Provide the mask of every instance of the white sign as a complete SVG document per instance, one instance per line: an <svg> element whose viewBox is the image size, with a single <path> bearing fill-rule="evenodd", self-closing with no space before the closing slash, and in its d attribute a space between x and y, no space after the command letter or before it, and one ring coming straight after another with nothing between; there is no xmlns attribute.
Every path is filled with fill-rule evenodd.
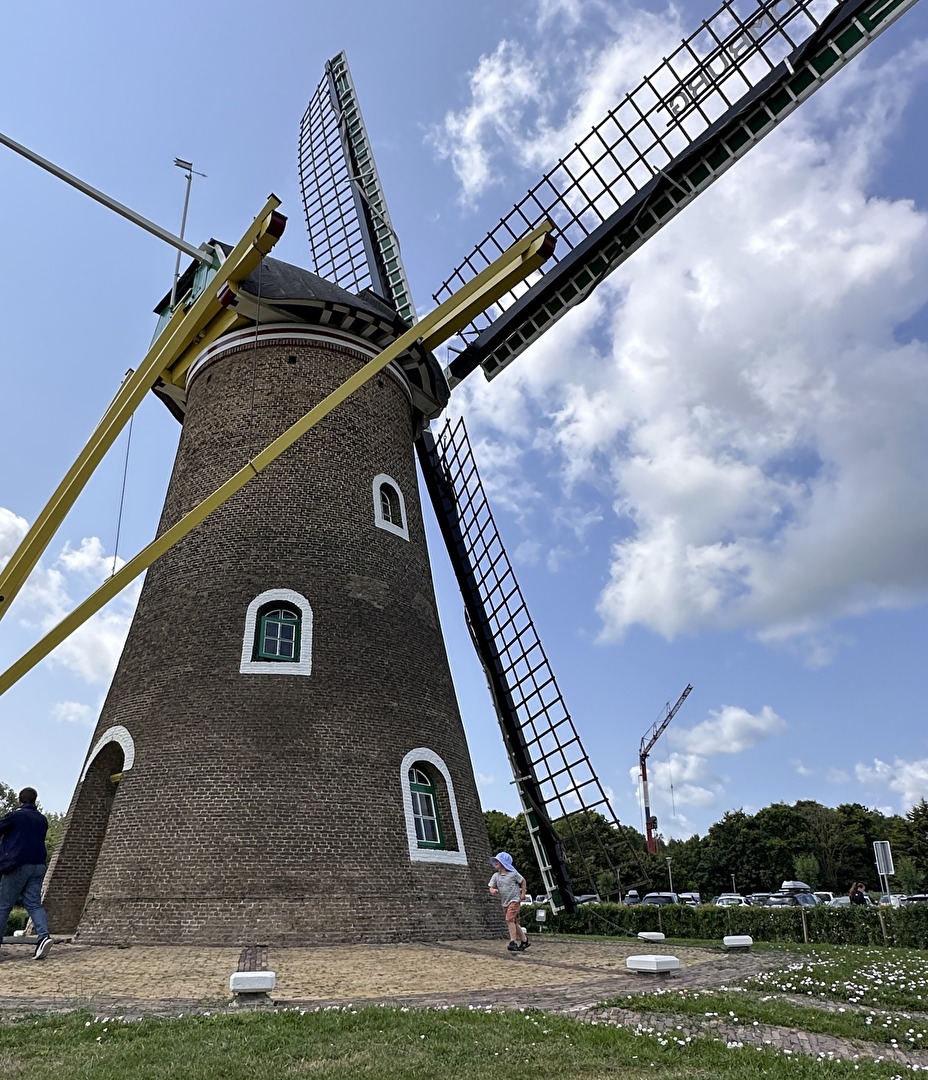
<svg viewBox="0 0 928 1080"><path fill-rule="evenodd" d="M875 841L873 844L877 869L879 874L886 876L894 875L895 874L890 844L888 841Z"/></svg>

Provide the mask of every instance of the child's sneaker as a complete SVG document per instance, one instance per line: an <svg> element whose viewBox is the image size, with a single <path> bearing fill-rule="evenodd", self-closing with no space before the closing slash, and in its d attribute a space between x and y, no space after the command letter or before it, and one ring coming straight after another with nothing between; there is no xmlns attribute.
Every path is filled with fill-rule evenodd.
<svg viewBox="0 0 928 1080"><path fill-rule="evenodd" d="M524 940L519 947L520 951L525 951L530 947L531 943L528 939Z"/></svg>
<svg viewBox="0 0 928 1080"><path fill-rule="evenodd" d="M510 941L507 947L508 951L514 952L521 951L520 945L514 941Z"/></svg>

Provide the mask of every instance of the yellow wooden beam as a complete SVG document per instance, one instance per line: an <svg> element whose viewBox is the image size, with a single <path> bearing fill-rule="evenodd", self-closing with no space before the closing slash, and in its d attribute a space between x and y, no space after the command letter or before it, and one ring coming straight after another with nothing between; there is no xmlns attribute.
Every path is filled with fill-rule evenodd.
<svg viewBox="0 0 928 1080"><path fill-rule="evenodd" d="M71 634L156 560L269 465L336 407L417 341L439 342L454 333L464 312L477 310L478 299L484 309L500 298L512 285L517 267L525 275L534 271L554 248L545 239L552 226L548 224L516 243L469 283L398 338L309 411L209 496L127 563L0 676L0 694L5 692Z"/></svg>
<svg viewBox="0 0 928 1080"><path fill-rule="evenodd" d="M180 387L185 387L187 373L196 359L207 346L224 334L231 331L250 324L250 320L238 314L231 308L226 308L213 318L208 325L201 333L173 363L162 372L162 378Z"/></svg>
<svg viewBox="0 0 928 1080"><path fill-rule="evenodd" d="M446 340L471 322L477 314L485 310L489 305L485 298L489 293L494 295L494 301L505 295L519 282L528 277L544 263L554 252L553 224L547 220L512 247L500 258L456 292L446 303L456 302L455 306L437 327L422 334L422 343L430 349ZM514 254L516 247L520 248L519 255Z"/></svg>
<svg viewBox="0 0 928 1080"><path fill-rule="evenodd" d="M248 277L282 234L286 219L276 212L281 200L271 195L260 213L219 269L207 288L186 311L178 307L137 370L126 379L80 454L0 574L0 619L6 612L94 471L152 385L207 329L211 321L224 310L216 295L226 282L239 282Z"/></svg>

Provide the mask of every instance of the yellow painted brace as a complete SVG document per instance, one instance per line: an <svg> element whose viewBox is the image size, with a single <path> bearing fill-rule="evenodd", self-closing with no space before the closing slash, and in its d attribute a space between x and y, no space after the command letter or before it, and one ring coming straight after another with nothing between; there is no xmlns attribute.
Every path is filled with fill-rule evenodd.
<svg viewBox="0 0 928 1080"><path fill-rule="evenodd" d="M342 402L418 340L430 349L442 342L471 320L475 311L484 310L508 291L514 283L537 270L553 251L550 222L545 222L502 254L498 259L366 364L283 433L204 500L126 564L0 676L0 694L5 692L96 612L255 476L262 471Z"/></svg>
<svg viewBox="0 0 928 1080"><path fill-rule="evenodd" d="M83 450L0 574L0 619L7 610L101 460L153 384L197 341L209 341L231 325L235 316L225 312L216 295L226 282L244 280L270 251L283 231L284 218L276 212L281 200L272 195L248 230L218 270L208 287L187 311L178 307L138 368L126 378Z"/></svg>

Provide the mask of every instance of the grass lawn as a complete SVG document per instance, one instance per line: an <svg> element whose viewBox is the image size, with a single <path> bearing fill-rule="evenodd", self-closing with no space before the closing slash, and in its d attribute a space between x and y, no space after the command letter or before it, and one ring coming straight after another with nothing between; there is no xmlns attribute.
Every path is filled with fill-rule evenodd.
<svg viewBox="0 0 928 1080"><path fill-rule="evenodd" d="M912 1014L896 1013L875 1013L871 1010L846 1009L839 1012L828 1012L811 1006L805 1007L767 995L738 991L669 990L647 994L638 994L618 999L612 1003L640 1010L703 1017L716 1017L749 1024L753 1022L845 1038L859 1039L907 1049L923 1049L928 1047L928 1019L913 1020Z"/></svg>
<svg viewBox="0 0 928 1080"><path fill-rule="evenodd" d="M786 954L783 968L747 979L743 986L705 990L668 988L649 993L624 995L609 1003L639 1010L709 1018L717 1016L735 1022L768 1024L845 1038L854 1038L906 1049L928 1049L928 969L924 953L915 949L821 946L779 948ZM808 1007L783 999L783 995L810 998ZM815 1006L811 1002L832 1003L831 1011Z"/></svg>
<svg viewBox="0 0 928 1080"><path fill-rule="evenodd" d="M769 1051L625 1030L526 1011L509 1013L454 1009L412 1010L349 1007L318 1012L268 1012L131 1021L80 1014L26 1019L0 1026L0 1072L6 1080L226 1080L307 1077L317 1080L383 1077L398 1080L433 1080L504 1075L579 1080L620 1077L631 1080L658 1075L664 1080L795 1080L902 1076L900 1066L783 1057Z"/></svg>

